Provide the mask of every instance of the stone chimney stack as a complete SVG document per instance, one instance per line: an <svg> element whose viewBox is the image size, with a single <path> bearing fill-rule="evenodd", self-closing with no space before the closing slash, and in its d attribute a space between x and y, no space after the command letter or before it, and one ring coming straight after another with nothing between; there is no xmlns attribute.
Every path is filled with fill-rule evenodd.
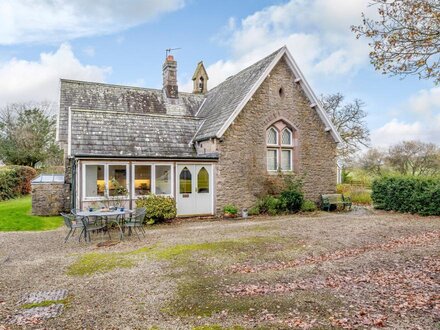
<svg viewBox="0 0 440 330"><path fill-rule="evenodd" d="M163 65L163 88L168 98L174 98L174 99L178 98L177 72L177 63L172 55L167 55L166 59Z"/></svg>

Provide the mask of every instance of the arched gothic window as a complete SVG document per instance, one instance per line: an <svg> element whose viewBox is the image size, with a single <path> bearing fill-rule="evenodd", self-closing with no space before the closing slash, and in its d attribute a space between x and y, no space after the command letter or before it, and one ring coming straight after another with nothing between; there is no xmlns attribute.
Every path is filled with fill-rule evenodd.
<svg viewBox="0 0 440 330"><path fill-rule="evenodd" d="M293 171L294 147L294 133L283 121L279 121L268 128L266 132L266 142L267 150L266 154L267 160L267 171Z"/></svg>

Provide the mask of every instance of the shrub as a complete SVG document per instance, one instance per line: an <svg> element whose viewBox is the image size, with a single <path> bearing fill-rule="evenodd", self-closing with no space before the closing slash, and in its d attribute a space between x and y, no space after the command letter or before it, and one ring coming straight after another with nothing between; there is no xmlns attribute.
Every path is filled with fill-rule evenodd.
<svg viewBox="0 0 440 330"><path fill-rule="evenodd" d="M0 200L6 200L11 199L17 197L17 192L16 188L19 182L18 177L13 169L9 168L3 168L0 172Z"/></svg>
<svg viewBox="0 0 440 330"><path fill-rule="evenodd" d="M234 215L236 215L238 213L238 209L235 205L231 204L227 204L229 205L224 206L223 211L224 213L228 213Z"/></svg>
<svg viewBox="0 0 440 330"><path fill-rule="evenodd" d="M316 203L310 200L304 200L301 207L301 211L304 212L313 212L317 210L317 208Z"/></svg>
<svg viewBox="0 0 440 330"><path fill-rule="evenodd" d="M290 190L282 191L280 199L282 204L282 208L290 212L297 212L300 210L304 200L303 194L301 191L294 189Z"/></svg>
<svg viewBox="0 0 440 330"><path fill-rule="evenodd" d="M249 215L259 215L260 213L260 209L258 205L255 205L249 209L248 212Z"/></svg>
<svg viewBox="0 0 440 330"><path fill-rule="evenodd" d="M146 218L150 224L161 222L175 218L177 213L175 200L171 197L155 195L150 195L137 199L136 204L137 207L146 207Z"/></svg>
<svg viewBox="0 0 440 330"><path fill-rule="evenodd" d="M19 183L17 187L17 193L21 195L25 195L31 193L32 189L31 185L31 181L36 177L37 172L34 168L27 166L15 166L13 167L16 172L19 179Z"/></svg>
<svg viewBox="0 0 440 330"><path fill-rule="evenodd" d="M274 196L269 195L264 197L258 201L256 206L253 206L257 208L258 208L261 214L265 214L274 215L281 213L283 208L282 209L282 204L279 198L274 197Z"/></svg>
<svg viewBox="0 0 440 330"><path fill-rule="evenodd" d="M304 200L304 196L302 190L302 180L294 176L290 176L285 178L286 189L281 192L280 200L282 205L282 210L290 212L297 212L300 210Z"/></svg>
<svg viewBox="0 0 440 330"><path fill-rule="evenodd" d="M440 179L416 177L384 177L373 180L372 189L372 198L375 208L387 210L392 210L402 212L417 213L423 215L440 215Z"/></svg>
<svg viewBox="0 0 440 330"><path fill-rule="evenodd" d="M25 166L9 166L1 168L0 173L0 200L6 200L11 199L17 197L21 195L29 194L31 191L31 180L35 177L36 173L35 169Z"/></svg>

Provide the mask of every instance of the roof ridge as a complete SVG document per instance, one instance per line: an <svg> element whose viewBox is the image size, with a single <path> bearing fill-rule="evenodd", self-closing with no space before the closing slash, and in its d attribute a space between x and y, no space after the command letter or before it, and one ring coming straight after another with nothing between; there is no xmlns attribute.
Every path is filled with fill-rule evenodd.
<svg viewBox="0 0 440 330"><path fill-rule="evenodd" d="M136 89L140 90L161 92L163 91L162 89L145 87L126 85L108 83L100 82L86 81L82 80L68 79L60 78L61 83L62 82L66 82L79 83L89 85L98 85L105 86L122 88L127 89ZM204 97L204 95L191 93L192 92L184 92L180 91L177 93L187 95L192 95L199 98Z"/></svg>
<svg viewBox="0 0 440 330"><path fill-rule="evenodd" d="M159 114L155 113L141 113L122 111L107 110L93 109L88 109L72 108L69 110L73 111L84 112L94 113L115 114L122 115L137 116L158 117L162 117L180 119L190 119L199 121L204 119L197 117L193 116L177 115Z"/></svg>

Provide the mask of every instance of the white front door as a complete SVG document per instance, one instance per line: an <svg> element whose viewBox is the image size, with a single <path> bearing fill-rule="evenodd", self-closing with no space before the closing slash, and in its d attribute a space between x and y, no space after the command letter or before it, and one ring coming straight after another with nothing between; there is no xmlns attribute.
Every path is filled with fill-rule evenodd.
<svg viewBox="0 0 440 330"><path fill-rule="evenodd" d="M176 168L176 192L177 214L180 215L205 215L213 213L213 190L212 165L186 164L178 164Z"/></svg>

